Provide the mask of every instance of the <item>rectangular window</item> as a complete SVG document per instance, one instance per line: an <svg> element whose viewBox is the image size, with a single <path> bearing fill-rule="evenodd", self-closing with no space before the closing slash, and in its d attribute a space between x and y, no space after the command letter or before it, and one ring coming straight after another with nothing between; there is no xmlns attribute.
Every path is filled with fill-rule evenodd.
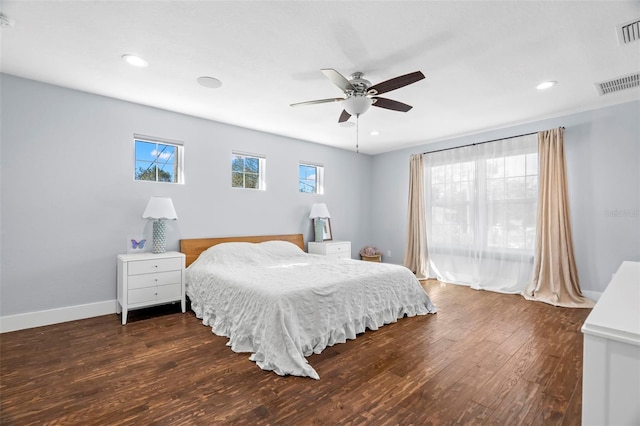
<svg viewBox="0 0 640 426"><path fill-rule="evenodd" d="M488 226L487 247L492 248L523 249L533 249L535 244L535 236L538 171L538 152L497 158L487 159L485 178L487 197L487 204L493 207L487 214Z"/></svg>
<svg viewBox="0 0 640 426"><path fill-rule="evenodd" d="M135 157L134 180L161 182L178 183L183 183L182 160L183 147L182 143L155 138L134 135Z"/></svg>
<svg viewBox="0 0 640 426"><path fill-rule="evenodd" d="M433 228L431 232L432 241L437 245L452 244L459 246L472 246L475 236L474 229L472 225L474 210L472 206L474 191L476 168L476 163L472 161L459 162L461 163L440 165L431 168L431 173L426 174L431 177L431 208Z"/></svg>
<svg viewBox="0 0 640 426"><path fill-rule="evenodd" d="M305 162L306 163L301 162L299 165L299 192L306 193L310 193L323 194L323 188L324 168L322 165Z"/></svg>
<svg viewBox="0 0 640 426"><path fill-rule="evenodd" d="M236 152L232 152L231 167L232 183L232 187L239 188L266 190L265 172L266 164L266 157L254 154L248 154Z"/></svg>
<svg viewBox="0 0 640 426"><path fill-rule="evenodd" d="M536 140L535 135L518 147L500 151L492 148L489 144L469 149L461 148L459 153L452 151L431 155L426 167L428 220L431 247L454 247L465 250L474 248L503 251L532 251L535 244L536 211L538 190L538 158Z"/></svg>

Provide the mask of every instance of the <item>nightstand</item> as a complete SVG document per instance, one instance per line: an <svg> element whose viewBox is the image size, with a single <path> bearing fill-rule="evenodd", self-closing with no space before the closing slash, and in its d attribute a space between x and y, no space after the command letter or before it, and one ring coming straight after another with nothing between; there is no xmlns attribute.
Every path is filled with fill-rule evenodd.
<svg viewBox="0 0 640 426"><path fill-rule="evenodd" d="M333 258L351 258L351 241L332 241L316 242L308 242L308 253L313 254L317 254L322 255Z"/></svg>
<svg viewBox="0 0 640 426"><path fill-rule="evenodd" d="M167 252L159 254L147 253L123 254L117 256L117 313L122 312L122 325L126 324L128 310L180 301L183 314L186 310L185 291L185 254L177 252Z"/></svg>

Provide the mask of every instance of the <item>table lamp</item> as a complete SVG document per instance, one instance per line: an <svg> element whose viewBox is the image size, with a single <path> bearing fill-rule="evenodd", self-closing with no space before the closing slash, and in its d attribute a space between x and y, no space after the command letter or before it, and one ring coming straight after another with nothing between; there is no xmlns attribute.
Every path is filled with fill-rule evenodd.
<svg viewBox="0 0 640 426"><path fill-rule="evenodd" d="M153 253L165 253L165 225L164 220L177 220L178 218L171 199L167 197L151 197L142 216L145 219L153 219Z"/></svg>
<svg viewBox="0 0 640 426"><path fill-rule="evenodd" d="M325 219L330 218L330 214L327 207L325 203L316 203L312 205L312 206L309 218L314 219L315 242L320 242L324 241L323 234L324 236L324 229Z"/></svg>

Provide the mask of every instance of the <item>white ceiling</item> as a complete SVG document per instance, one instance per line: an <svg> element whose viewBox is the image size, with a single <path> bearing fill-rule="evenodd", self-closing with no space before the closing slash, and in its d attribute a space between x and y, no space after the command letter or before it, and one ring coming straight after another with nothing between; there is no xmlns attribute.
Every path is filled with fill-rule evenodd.
<svg viewBox="0 0 640 426"><path fill-rule="evenodd" d="M79 1L4 1L0 2L0 11L13 20L14 26L1 28L1 72L236 125L347 149L355 150L356 128L338 126L341 104L333 103L291 108L290 103L341 96L341 91L322 75L320 68L334 68L346 76L361 70L373 84L420 69L427 77L423 80L383 96L414 106L407 114L373 107L359 119L360 152L375 154L447 138L640 99L638 88L599 97L593 84L640 71L640 42L620 46L615 26L640 17L639 1L463 1ZM133 68L120 59L126 53L138 54L151 64L146 68ZM208 89L195 82L199 76L212 76L222 81L222 88ZM558 80L558 85L544 92L534 89L543 80ZM379 130L380 136L370 136L371 130Z"/></svg>

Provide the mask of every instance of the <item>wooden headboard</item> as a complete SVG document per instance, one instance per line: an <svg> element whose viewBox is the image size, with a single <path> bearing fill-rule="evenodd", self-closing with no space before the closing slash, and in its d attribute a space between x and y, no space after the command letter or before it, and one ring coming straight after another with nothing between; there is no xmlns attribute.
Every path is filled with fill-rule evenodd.
<svg viewBox="0 0 640 426"><path fill-rule="evenodd" d="M180 240L180 251L186 255L186 266L188 266L197 259L200 254L207 249L218 244L230 242L243 242L258 243L268 241L287 241L297 245L304 251L305 250L303 234L287 234L285 235L244 236L231 237L211 238L185 239Z"/></svg>

